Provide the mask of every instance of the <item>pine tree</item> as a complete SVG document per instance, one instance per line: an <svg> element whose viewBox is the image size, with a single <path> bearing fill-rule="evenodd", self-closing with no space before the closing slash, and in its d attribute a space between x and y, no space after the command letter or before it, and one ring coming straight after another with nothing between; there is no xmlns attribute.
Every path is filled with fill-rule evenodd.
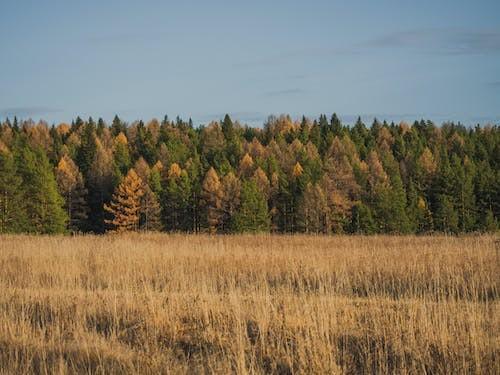
<svg viewBox="0 0 500 375"><path fill-rule="evenodd" d="M88 208L86 200L87 190L84 184L82 175L73 161L69 156L64 155L60 160L56 168L55 173L59 191L65 200L65 207L68 217L68 228L72 231L82 231L85 229L85 225L88 215Z"/></svg>
<svg viewBox="0 0 500 375"><path fill-rule="evenodd" d="M136 231L139 229L140 219L141 200L144 194L142 187L142 181L133 168L131 168L114 193L110 204L105 204L104 208L113 218L105 221L105 223L110 226L111 230L117 232Z"/></svg>
<svg viewBox="0 0 500 375"><path fill-rule="evenodd" d="M234 216L233 227L235 231L240 233L253 232L268 232L270 229L270 219L266 200L253 181L244 181L241 192L241 204L238 211Z"/></svg>
<svg viewBox="0 0 500 375"><path fill-rule="evenodd" d="M15 162L13 155L5 148L0 147L0 233L19 233L26 230L28 219L25 207L25 198L23 195L22 180L17 173Z"/></svg>

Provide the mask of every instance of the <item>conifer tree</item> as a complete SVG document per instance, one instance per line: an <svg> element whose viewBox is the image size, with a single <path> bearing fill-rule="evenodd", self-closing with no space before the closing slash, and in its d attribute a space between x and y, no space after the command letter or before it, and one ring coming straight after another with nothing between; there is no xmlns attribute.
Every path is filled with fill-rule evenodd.
<svg viewBox="0 0 500 375"><path fill-rule="evenodd" d="M240 178L249 178L252 176L254 168L254 162L251 156L247 153L246 153L241 160L239 164L239 174Z"/></svg>
<svg viewBox="0 0 500 375"><path fill-rule="evenodd" d="M165 224L165 228L170 231L188 231L192 229L190 217L192 214L192 190L191 181L186 170L183 170L177 163L173 163L168 172L165 186L163 190L163 219Z"/></svg>
<svg viewBox="0 0 500 375"><path fill-rule="evenodd" d="M28 219L25 207L25 202L29 197L23 197L22 180L17 173L14 157L6 147L4 149L0 143L0 233L18 233L27 230Z"/></svg>
<svg viewBox="0 0 500 375"><path fill-rule="evenodd" d="M234 216L233 227L235 231L240 233L253 232L268 232L270 229L270 219L266 200L253 181L245 181L242 186L241 195L241 204L237 212Z"/></svg>
<svg viewBox="0 0 500 375"><path fill-rule="evenodd" d="M27 213L29 222L28 231L36 233L46 234L63 233L66 229L67 215L63 208L64 201L58 191L56 182L53 171L44 151L39 148L33 149L25 142L17 147L17 167L22 180Z"/></svg>
<svg viewBox="0 0 500 375"><path fill-rule="evenodd" d="M111 151L104 148L105 147L98 141L96 154L90 168L86 182L88 193L89 218L87 224L87 230L102 234L105 230L105 225L104 204L109 203L112 194L117 182L117 177L113 165L113 161Z"/></svg>
<svg viewBox="0 0 500 375"><path fill-rule="evenodd" d="M95 125L90 117L88 124L82 125L83 129L80 139L80 145L77 150L76 161L82 174L86 177L89 171L96 154L97 150L96 137L96 132Z"/></svg>
<svg viewBox="0 0 500 375"><path fill-rule="evenodd" d="M157 196L151 189L148 184L143 184L144 192L140 202L140 209L139 228L144 231L159 231L162 229L161 218L161 208Z"/></svg>
<svg viewBox="0 0 500 375"><path fill-rule="evenodd" d="M221 210L222 206L222 200L223 192L220 180L218 175L213 167L208 170L202 185L202 199L205 207L206 221L209 233L213 234L216 233L221 222L222 212Z"/></svg>
<svg viewBox="0 0 500 375"><path fill-rule="evenodd" d="M68 216L68 228L72 231L80 231L84 230L86 221L88 216L88 208L86 200L87 190L84 184L82 175L73 160L66 155L64 155L60 160L55 171L58 188L65 201L65 209Z"/></svg>
<svg viewBox="0 0 500 375"><path fill-rule="evenodd" d="M135 231L139 230L141 201L144 194L142 187L142 181L133 168L132 168L116 189L112 197L110 204L105 204L104 207L105 211L109 213L112 218L104 221L110 227L112 231L119 232Z"/></svg>
<svg viewBox="0 0 500 375"><path fill-rule="evenodd" d="M122 175L125 175L130 167L131 164L131 160L128 147L128 141L126 137L123 132L120 132L114 140L114 151L113 149L114 162L116 166Z"/></svg>
<svg viewBox="0 0 500 375"><path fill-rule="evenodd" d="M233 218L238 209L240 204L241 182L231 171L222 179L222 204L221 202L222 210L222 216L221 220L222 224L222 232L226 233L230 232Z"/></svg>
<svg viewBox="0 0 500 375"><path fill-rule="evenodd" d="M351 221L349 228L350 233L359 234L371 234L376 233L377 227L375 221L371 212L370 208L361 202L357 202L352 208Z"/></svg>
<svg viewBox="0 0 500 375"><path fill-rule="evenodd" d="M309 183L306 188L299 204L298 211L298 222L301 229L306 233L328 233L329 227L329 209L327 197L325 193L319 184L315 184Z"/></svg>

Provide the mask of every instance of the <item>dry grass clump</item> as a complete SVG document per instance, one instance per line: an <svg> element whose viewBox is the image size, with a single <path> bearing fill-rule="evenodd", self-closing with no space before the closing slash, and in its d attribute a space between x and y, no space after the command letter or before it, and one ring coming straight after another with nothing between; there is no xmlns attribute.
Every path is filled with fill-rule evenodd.
<svg viewBox="0 0 500 375"><path fill-rule="evenodd" d="M499 249L493 236L467 237L390 237L222 236L152 235L56 237L0 236L0 373L268 373L285 374L308 373L482 373L500 373Z"/></svg>

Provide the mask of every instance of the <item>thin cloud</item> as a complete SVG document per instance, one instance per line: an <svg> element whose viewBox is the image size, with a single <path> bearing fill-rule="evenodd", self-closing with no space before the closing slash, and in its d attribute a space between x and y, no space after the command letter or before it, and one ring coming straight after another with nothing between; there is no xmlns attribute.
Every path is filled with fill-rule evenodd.
<svg viewBox="0 0 500 375"><path fill-rule="evenodd" d="M279 52L273 55L263 57L252 60L242 61L232 64L236 68L245 68L283 63L296 59L316 57L347 56L360 55L382 49L395 49L408 50L420 53L427 53L437 55L468 55L500 53L500 30L473 30L444 28L442 29L425 29L405 30L388 33L374 39L362 41L348 46L330 46L306 48Z"/></svg>
<svg viewBox="0 0 500 375"><path fill-rule="evenodd" d="M7 108L0 110L0 115L6 117L11 117L16 116L22 118L40 116L52 113L58 113L63 111L57 108L38 106L28 106L26 107L15 107Z"/></svg>
<svg viewBox="0 0 500 375"><path fill-rule="evenodd" d="M500 30L469 30L447 29L415 29L417 30L400 31L387 34L375 39L363 43L358 47L371 49L376 48L396 48L413 50L419 52L438 54L465 55L495 53L500 52Z"/></svg>

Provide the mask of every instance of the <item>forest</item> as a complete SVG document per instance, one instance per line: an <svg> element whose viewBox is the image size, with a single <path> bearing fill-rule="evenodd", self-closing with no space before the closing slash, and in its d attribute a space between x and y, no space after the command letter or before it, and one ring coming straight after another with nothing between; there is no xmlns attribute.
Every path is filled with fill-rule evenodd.
<svg viewBox="0 0 500 375"><path fill-rule="evenodd" d="M288 115L270 116L262 128L243 125L226 115L222 120L199 126L179 118L125 123L116 115L110 125L101 120L77 118L69 124L50 125L43 121L7 119L0 124L0 233L30 233L35 234L152 231L199 233L242 233L249 232L335 234L403 234L489 232L497 230L500 213L500 128L496 125L469 127L454 123L445 123L439 126L428 120L396 124L375 120L368 126L359 119L352 125L343 124L334 113L329 119L325 114L316 119L293 119Z"/></svg>

